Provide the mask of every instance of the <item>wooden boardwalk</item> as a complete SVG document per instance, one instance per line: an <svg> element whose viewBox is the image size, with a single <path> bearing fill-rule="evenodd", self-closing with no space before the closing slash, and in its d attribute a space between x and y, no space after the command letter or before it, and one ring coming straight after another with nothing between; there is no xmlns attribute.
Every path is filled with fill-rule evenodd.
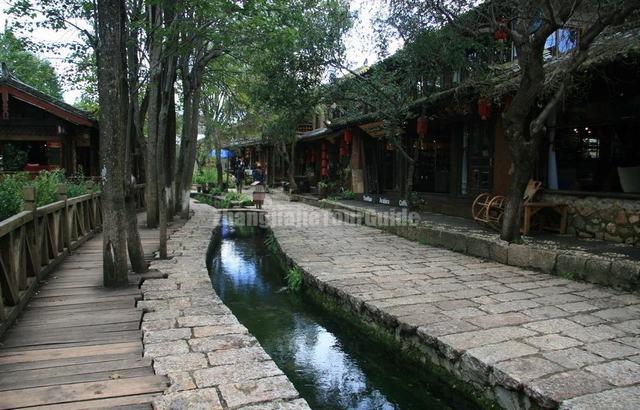
<svg viewBox="0 0 640 410"><path fill-rule="evenodd" d="M154 375L150 360L143 357L142 335L140 327L142 313L134 307L139 296L138 279L133 278L128 289L109 290L102 288L102 237L98 235L83 245L66 259L34 296L15 324L4 337L0 349L0 409L13 408L27 408L76 409L110 407L150 408L153 397L161 393L167 386L167 378ZM146 254L150 255L157 247L157 230L140 229Z"/></svg>

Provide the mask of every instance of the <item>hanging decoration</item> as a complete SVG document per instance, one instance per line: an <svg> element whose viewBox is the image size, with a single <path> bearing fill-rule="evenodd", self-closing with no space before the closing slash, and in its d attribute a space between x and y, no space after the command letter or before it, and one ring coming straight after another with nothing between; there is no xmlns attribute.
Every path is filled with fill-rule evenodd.
<svg viewBox="0 0 640 410"><path fill-rule="evenodd" d="M421 116L417 118L416 131L418 136L423 137L427 135L428 129L428 118L424 115Z"/></svg>
<svg viewBox="0 0 640 410"><path fill-rule="evenodd" d="M508 33L505 27L507 27L506 26L508 22L505 18L501 18L497 20L498 24L498 27L494 33L494 39L499 42L502 43L506 42L508 39Z"/></svg>
<svg viewBox="0 0 640 410"><path fill-rule="evenodd" d="M339 152L341 157L345 157L348 156L348 151L349 153L348 147L349 147L347 142L346 141L342 141L341 145L340 143L340 148Z"/></svg>
<svg viewBox="0 0 640 410"><path fill-rule="evenodd" d="M346 129L344 133L344 142L347 144L351 144L353 136L352 133L351 129Z"/></svg>
<svg viewBox="0 0 640 410"><path fill-rule="evenodd" d="M328 159L327 144L323 142L321 148L321 176L323 177L327 177L328 175Z"/></svg>
<svg viewBox="0 0 640 410"><path fill-rule="evenodd" d="M485 97L483 97L478 100L478 113L482 120L485 120L490 116L491 112L491 104L489 99Z"/></svg>

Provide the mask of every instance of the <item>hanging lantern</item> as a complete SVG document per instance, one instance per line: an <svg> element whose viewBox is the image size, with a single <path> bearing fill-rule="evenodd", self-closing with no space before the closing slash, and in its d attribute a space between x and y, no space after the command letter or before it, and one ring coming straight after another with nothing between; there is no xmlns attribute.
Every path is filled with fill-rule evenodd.
<svg viewBox="0 0 640 410"><path fill-rule="evenodd" d="M326 142L323 142L321 146L321 150L324 152L326 152L327 148L327 146Z"/></svg>
<svg viewBox="0 0 640 410"><path fill-rule="evenodd" d="M478 100L478 113L482 120L485 120L490 116L491 112L491 104L489 99L485 97L483 97Z"/></svg>
<svg viewBox="0 0 640 410"><path fill-rule="evenodd" d="M500 43L502 43L506 42L508 38L508 34L506 30L503 28L498 28L494 33L494 39Z"/></svg>
<svg viewBox="0 0 640 410"><path fill-rule="evenodd" d="M328 170L325 166L324 168L321 168L321 176L324 177L328 177Z"/></svg>
<svg viewBox="0 0 640 410"><path fill-rule="evenodd" d="M504 18L500 18L497 20L498 26L498 27L494 33L494 39L499 42L502 43L506 42L508 38L508 33L505 27L507 26L508 22L508 20Z"/></svg>
<svg viewBox="0 0 640 410"><path fill-rule="evenodd" d="M423 115L419 117L418 116L416 128L417 135L423 137L427 135L428 127L428 118L424 115Z"/></svg>
<svg viewBox="0 0 640 410"><path fill-rule="evenodd" d="M346 129L344 133L344 142L347 144L351 144L353 138L351 129Z"/></svg>
<svg viewBox="0 0 640 410"><path fill-rule="evenodd" d="M321 163L321 167L324 168L328 166L328 160L326 159L322 159Z"/></svg>

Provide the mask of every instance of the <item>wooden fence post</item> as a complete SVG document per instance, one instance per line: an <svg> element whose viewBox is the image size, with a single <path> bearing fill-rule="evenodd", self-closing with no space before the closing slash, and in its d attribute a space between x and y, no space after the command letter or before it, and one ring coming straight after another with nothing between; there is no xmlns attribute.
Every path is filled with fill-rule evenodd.
<svg viewBox="0 0 640 410"><path fill-rule="evenodd" d="M37 278L39 278L40 270L42 265L41 252L41 244L43 240L39 231L36 200L36 189L32 186L23 187L23 210L30 212L31 222L26 225L31 225L31 229L27 229L26 234L29 242L31 254L31 260L33 269Z"/></svg>
<svg viewBox="0 0 640 410"><path fill-rule="evenodd" d="M63 184L58 184L58 200L64 201L64 206L62 218L62 230L64 247L66 247L69 251L71 248L71 240L70 223L67 193L66 186Z"/></svg>

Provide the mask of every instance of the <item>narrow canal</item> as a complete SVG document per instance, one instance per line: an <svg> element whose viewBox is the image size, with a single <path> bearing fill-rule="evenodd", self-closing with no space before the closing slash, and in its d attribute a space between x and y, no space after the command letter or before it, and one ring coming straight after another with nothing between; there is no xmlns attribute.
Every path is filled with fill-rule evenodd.
<svg viewBox="0 0 640 410"><path fill-rule="evenodd" d="M372 339L342 318L329 313L300 294L289 292L285 287L281 265L265 246L266 231L256 227L236 227L223 218L208 254L208 263L214 288L224 302L259 341L263 347L294 384L313 409L471 409L477 407L434 375L426 372L424 368L404 358L391 348Z"/></svg>

